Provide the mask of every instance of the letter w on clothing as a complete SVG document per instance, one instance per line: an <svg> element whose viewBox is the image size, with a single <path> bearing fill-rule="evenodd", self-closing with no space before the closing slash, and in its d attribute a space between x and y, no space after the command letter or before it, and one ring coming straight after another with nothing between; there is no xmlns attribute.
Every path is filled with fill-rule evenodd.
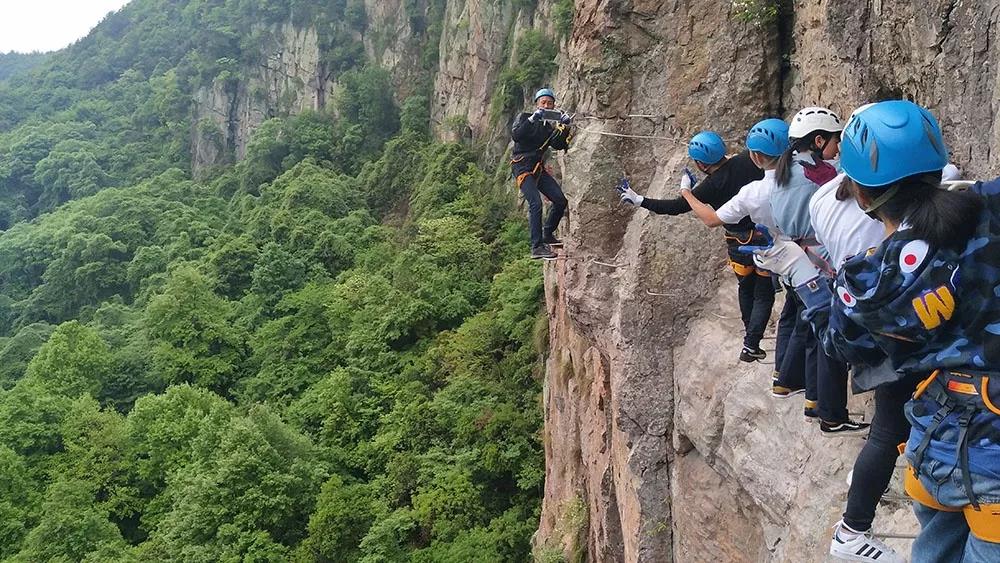
<svg viewBox="0 0 1000 563"><path fill-rule="evenodd" d="M927 330L932 330L940 326L943 322L951 319L955 309L955 300L947 286L942 285L935 290L914 298L912 302L915 312Z"/></svg>

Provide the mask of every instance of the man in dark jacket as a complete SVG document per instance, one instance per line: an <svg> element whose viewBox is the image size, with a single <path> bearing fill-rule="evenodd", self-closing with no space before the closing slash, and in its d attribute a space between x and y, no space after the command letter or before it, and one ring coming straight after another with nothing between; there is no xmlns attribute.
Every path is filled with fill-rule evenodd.
<svg viewBox="0 0 1000 563"><path fill-rule="evenodd" d="M571 118L564 113L558 121L546 119L546 111L554 110L555 96L551 89L544 88L535 93L536 110L532 113L522 112L514 121L511 132L514 143L511 165L513 176L529 207L529 225L531 236L531 257L541 259L554 259L557 255L551 250L551 245L562 245L561 241L555 237L555 231L565 211L568 202L559 185L546 169L545 158L548 149L567 150L571 131ZM551 202L549 213L543 226L542 222L542 194Z"/></svg>

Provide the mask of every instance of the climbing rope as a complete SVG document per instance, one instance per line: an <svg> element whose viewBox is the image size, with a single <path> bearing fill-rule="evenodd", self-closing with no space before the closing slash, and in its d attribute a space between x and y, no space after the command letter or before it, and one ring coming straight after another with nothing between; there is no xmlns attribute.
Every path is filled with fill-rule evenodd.
<svg viewBox="0 0 1000 563"><path fill-rule="evenodd" d="M641 135L616 133L586 128L581 128L578 133L593 133L601 135L622 138L645 139L661 140L673 142L682 145L687 146L687 142L676 137L671 137L651 135Z"/></svg>
<svg viewBox="0 0 1000 563"><path fill-rule="evenodd" d="M621 138L625 138L655 140L667 141L681 145L688 146L687 137L684 138L668 136L617 133L587 128L580 128L577 133L594 133L600 135ZM664 116L649 114L628 114L623 117L607 117L587 115L576 117L573 119L582 119L600 121L620 120L630 118L656 119L665 120L674 117L674 115L668 115ZM736 138L734 139L723 139L729 143L738 143L742 139Z"/></svg>
<svg viewBox="0 0 1000 563"><path fill-rule="evenodd" d="M628 114L624 117L629 118L667 119L674 116L662 116L650 114ZM622 119L617 117L604 117L600 116L584 115L586 116L574 117L574 119L604 120Z"/></svg>

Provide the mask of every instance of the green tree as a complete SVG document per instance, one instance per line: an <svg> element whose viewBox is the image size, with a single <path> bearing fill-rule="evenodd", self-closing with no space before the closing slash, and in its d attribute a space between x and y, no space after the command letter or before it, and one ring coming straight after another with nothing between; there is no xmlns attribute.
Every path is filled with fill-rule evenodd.
<svg viewBox="0 0 1000 563"><path fill-rule="evenodd" d="M367 66L361 69L349 71L340 76L341 89L336 99L336 106L346 128L342 141L342 153L350 157L354 157L354 164L348 170L354 170L358 164L380 152L383 144L399 131L399 115L392 96L393 89L388 72L375 66ZM352 126L358 129L351 131Z"/></svg>
<svg viewBox="0 0 1000 563"><path fill-rule="evenodd" d="M51 209L72 198L77 198L92 194L109 185L111 181L93 153L90 145L78 140L67 140L56 144L44 159L37 162L33 175L33 181L43 189L39 203L40 209L46 210Z"/></svg>
<svg viewBox="0 0 1000 563"><path fill-rule="evenodd" d="M176 474L176 482L171 483L171 508L158 523L150 540L170 558L192 555L196 561L209 555L244 558L263 547L272 552L276 545L296 545L305 535L309 515L321 483L326 479L326 469L317 462L310 442L282 423L264 408L254 407L247 416L232 419L216 442L209 456L196 460L186 469Z"/></svg>
<svg viewBox="0 0 1000 563"><path fill-rule="evenodd" d="M40 349L28 365L26 375L56 394L74 398L84 394L95 396L99 394L104 383L109 377L112 366L112 357L108 346L94 329L82 325L76 321L71 321L58 326L48 340Z"/></svg>
<svg viewBox="0 0 1000 563"><path fill-rule="evenodd" d="M50 561L80 561L96 550L112 548L116 551L123 551L127 546L115 525L108 520L107 512L94 504L94 487L87 482L72 480L60 480L49 486L42 504L40 520L25 538L22 549L12 560L17 562Z"/></svg>
<svg viewBox="0 0 1000 563"><path fill-rule="evenodd" d="M22 328L12 337L4 342L0 349L0 387L7 389L11 388L16 382L24 376L28 364L40 348L49 338L54 329L51 325L44 323L35 323Z"/></svg>
<svg viewBox="0 0 1000 563"><path fill-rule="evenodd" d="M152 368L158 372L162 380L169 383L193 383L224 394L234 381L243 360L244 336L229 323L234 314L233 305L214 293L207 278L190 266L181 266L171 274L163 293L151 299L146 309L144 324L147 336L152 347Z"/></svg>
<svg viewBox="0 0 1000 563"><path fill-rule="evenodd" d="M309 520L309 536L303 541L299 550L300 558L323 562L357 561L360 553L359 544L376 518L378 511L377 502L373 496L369 486L362 483L347 484L340 475L333 475L323 486L316 503L316 508Z"/></svg>
<svg viewBox="0 0 1000 563"><path fill-rule="evenodd" d="M0 445L0 557L7 558L17 552L22 539L30 528L31 517L37 500L35 497L38 485L28 478L28 469L23 459L9 448Z"/></svg>

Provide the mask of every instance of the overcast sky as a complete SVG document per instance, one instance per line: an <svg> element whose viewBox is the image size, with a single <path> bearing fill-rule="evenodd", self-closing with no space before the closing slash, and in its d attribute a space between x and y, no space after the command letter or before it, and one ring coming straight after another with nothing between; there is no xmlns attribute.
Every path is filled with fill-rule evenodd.
<svg viewBox="0 0 1000 563"><path fill-rule="evenodd" d="M117 10L128 2L128 0L0 0L0 54L12 51L25 52L58 50L83 37L110 12Z"/></svg>

